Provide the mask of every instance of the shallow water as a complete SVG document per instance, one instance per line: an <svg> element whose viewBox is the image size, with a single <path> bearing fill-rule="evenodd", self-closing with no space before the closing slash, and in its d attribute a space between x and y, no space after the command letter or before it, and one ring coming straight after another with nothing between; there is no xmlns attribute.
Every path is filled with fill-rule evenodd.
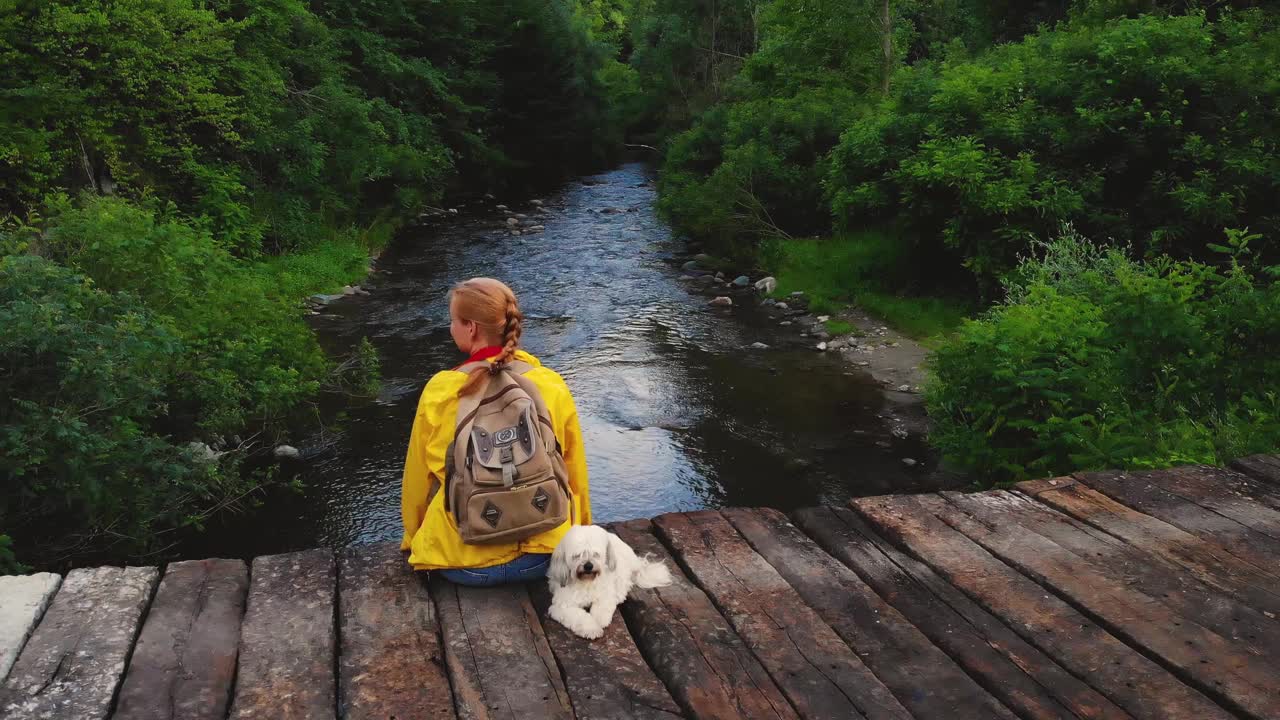
<svg viewBox="0 0 1280 720"><path fill-rule="evenodd" d="M746 505L788 509L866 495L923 488L930 480L929 452L917 442L891 439L881 418L885 402L876 383L832 353L820 353L795 342L794 328L782 328L747 302L730 309L709 307L705 295L679 271L681 244L655 215L652 177L646 165L628 165L543 197L548 213L508 200L509 206L545 225L543 234L510 236L499 211L478 209L447 225L407 231L379 261L380 275L371 295L344 299L330 306L314 323L325 349L336 354L347 352L366 335L379 351L384 387L377 401L347 407L336 428L298 443L308 458L297 467L304 491L271 493L259 508L218 523L182 544L182 556L250 556L320 545L336 546L400 538L399 493L403 457L418 396L429 376L464 359L450 342L445 294L453 282L480 274L498 277L514 287L526 316L524 346L565 378L575 396L583 428L596 521L604 522L707 507ZM907 455L923 461L910 470L900 462ZM757 340L780 349L745 350Z"/></svg>

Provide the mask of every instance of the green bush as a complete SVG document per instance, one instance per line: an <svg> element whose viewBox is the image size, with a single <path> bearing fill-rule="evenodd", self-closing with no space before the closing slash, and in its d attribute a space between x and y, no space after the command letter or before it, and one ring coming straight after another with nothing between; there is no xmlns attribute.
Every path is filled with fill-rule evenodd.
<svg viewBox="0 0 1280 720"><path fill-rule="evenodd" d="M930 439L953 461L987 483L1111 467L1157 467L1190 462L1220 463L1251 452L1272 451L1280 445L1280 356L1280 285L1277 268L1260 268L1248 245L1258 237L1231 231L1227 245L1214 245L1235 255L1227 266L1157 258L1143 264L1129 259L1119 250L1098 248L1070 233L1046 247L1043 258L1022 262L1009 286L1007 300L976 321L969 321L933 355L926 396L935 427Z"/></svg>
<svg viewBox="0 0 1280 720"><path fill-rule="evenodd" d="M204 512L241 494L257 482L241 476L234 462L209 461L183 444L169 421L169 396L183 380L183 358L188 350L171 320L155 313L127 293L105 291L85 277L40 257L6 256L0 264L0 390L0 483L0 524L29 546L41 544L41 552L84 550L91 542L96 550L119 543L133 550L148 545L153 530L199 522Z"/></svg>
<svg viewBox="0 0 1280 720"><path fill-rule="evenodd" d="M87 198L80 208L60 202L42 241L45 255L85 274L103 291L132 293L154 314L164 319L182 341L184 350L175 357L177 382L169 399L169 415L184 427L198 428L207 436L237 432L249 426L276 426L290 410L312 396L327 373L327 363L308 327L302 321L297 296L281 297L268 284L266 275L234 257L206 232L167 213L139 207L117 198Z"/></svg>
<svg viewBox="0 0 1280 720"><path fill-rule="evenodd" d="M1276 258L1280 221L1272 201L1280 171L1280 152L1273 129L1280 123L1280 35L1273 15L1259 11L1228 14L1212 24L1201 15L1114 20L1099 27L1079 24L1042 32L972 59L919 65L898 75L892 97L875 113L852 124L834 150L827 188L835 215L844 226L861 227L870 221L893 221L924 241L930 253L947 250L960 258L988 295L1033 237L1047 237L1064 221L1071 221L1087 235L1132 244L1140 253L1202 259L1209 256L1204 240L1224 228L1249 226L1266 237L1265 255Z"/></svg>

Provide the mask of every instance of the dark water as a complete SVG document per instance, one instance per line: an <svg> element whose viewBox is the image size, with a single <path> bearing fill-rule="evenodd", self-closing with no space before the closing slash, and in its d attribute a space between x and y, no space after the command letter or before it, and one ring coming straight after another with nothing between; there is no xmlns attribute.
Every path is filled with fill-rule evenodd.
<svg viewBox="0 0 1280 720"><path fill-rule="evenodd" d="M594 512L598 521L646 517L666 512L731 505L762 505L785 509L919 487L928 480L928 452L915 441L893 440L879 417L885 400L872 380L831 354L797 346L792 328L782 328L745 302L732 309L714 308L679 269L681 245L654 213L652 178L644 165L628 165L543 198L549 214L510 200L511 209L546 225L542 235L510 236L499 211L479 209L447 226L408 232L379 260L380 275L372 295L340 300L314 321L325 348L345 354L366 335L381 355L384 387L377 401L347 408L336 432L325 431L299 444L309 458L298 469L305 491L273 494L256 510L235 517L184 544L182 555L255 555L320 545L338 546L400 537L399 494L403 457L419 393L430 375L463 359L450 342L445 296L452 282L478 275L496 276L514 287L526 316L525 348L563 375L576 397L588 456ZM905 455L926 461L909 471L900 461ZM754 341L793 349L747 350Z"/></svg>

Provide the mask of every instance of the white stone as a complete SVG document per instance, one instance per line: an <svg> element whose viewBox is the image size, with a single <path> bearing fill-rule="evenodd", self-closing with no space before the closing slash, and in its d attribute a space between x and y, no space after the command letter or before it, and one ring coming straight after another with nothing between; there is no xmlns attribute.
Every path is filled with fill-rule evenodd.
<svg viewBox="0 0 1280 720"><path fill-rule="evenodd" d="M777 309L784 311L790 310L788 304L784 302L777 302L775 306Z"/></svg>
<svg viewBox="0 0 1280 720"><path fill-rule="evenodd" d="M718 296L709 301L709 304L715 306L730 306L733 304L731 298L723 296Z"/></svg>
<svg viewBox="0 0 1280 720"><path fill-rule="evenodd" d="M530 204L536 207L540 207L543 205L543 201L538 199L533 199L535 200L530 200Z"/></svg>
<svg viewBox="0 0 1280 720"><path fill-rule="evenodd" d="M824 323L830 320L830 315L820 315L816 317L816 321L820 323Z"/></svg>
<svg viewBox="0 0 1280 720"><path fill-rule="evenodd" d="M281 445L274 448L273 455L278 459L286 459L295 460L301 457L299 450L292 446L288 445Z"/></svg>
<svg viewBox="0 0 1280 720"><path fill-rule="evenodd" d="M828 347L827 342L821 342L816 345L817 350L822 351L826 351Z"/></svg>
<svg viewBox="0 0 1280 720"><path fill-rule="evenodd" d="M494 207L499 210L508 210L508 206L504 204L499 204Z"/></svg>
<svg viewBox="0 0 1280 720"><path fill-rule="evenodd" d="M46 572L23 576L0 576L0 678L7 676L18 655L47 608L61 582L61 576Z"/></svg>
<svg viewBox="0 0 1280 720"><path fill-rule="evenodd" d="M896 389L900 392L907 393L911 392L911 386L908 384L903 384Z"/></svg>
<svg viewBox="0 0 1280 720"><path fill-rule="evenodd" d="M902 464L908 467L913 467L918 464L916 460L912 458L902 458Z"/></svg>
<svg viewBox="0 0 1280 720"><path fill-rule="evenodd" d="M764 343L760 342L755 342L750 345L750 348L754 349L761 350L769 349L770 346Z"/></svg>
<svg viewBox="0 0 1280 720"><path fill-rule="evenodd" d="M516 217L511 217L506 220L507 225L511 227L519 226L520 222L519 219L515 218Z"/></svg>
<svg viewBox="0 0 1280 720"><path fill-rule="evenodd" d="M777 287L777 282L775 278L771 276L768 276L754 283L754 287L760 292L766 294L773 293Z"/></svg>

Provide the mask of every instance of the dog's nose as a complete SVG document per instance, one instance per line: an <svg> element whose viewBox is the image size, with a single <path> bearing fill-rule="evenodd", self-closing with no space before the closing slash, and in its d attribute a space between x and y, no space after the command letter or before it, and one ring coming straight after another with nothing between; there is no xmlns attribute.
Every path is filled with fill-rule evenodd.
<svg viewBox="0 0 1280 720"><path fill-rule="evenodd" d="M584 571L589 573L594 571L594 567L592 562L589 561L584 564L583 569Z"/></svg>

